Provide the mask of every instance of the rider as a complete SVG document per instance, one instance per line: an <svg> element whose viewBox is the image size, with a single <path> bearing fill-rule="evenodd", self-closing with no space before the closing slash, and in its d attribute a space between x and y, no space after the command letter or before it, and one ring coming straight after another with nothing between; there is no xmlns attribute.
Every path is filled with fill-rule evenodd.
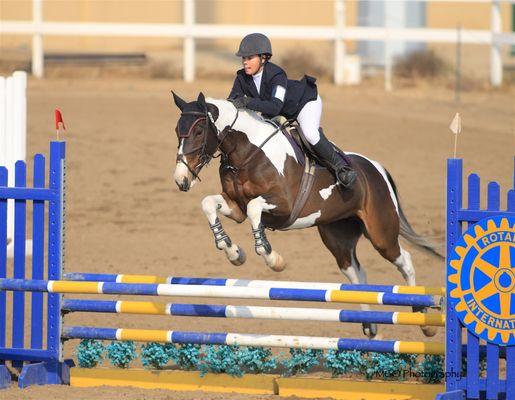
<svg viewBox="0 0 515 400"><path fill-rule="evenodd" d="M356 178L356 173L351 167L348 161L340 156L320 128L320 122L322 110L322 101L318 94L315 78L305 75L300 81L287 79L287 75L283 69L269 61L272 55L271 41L262 33L253 33L244 37L235 56L242 57L243 69L238 70L231 92L228 99L238 108L246 108L261 112L266 118L272 118L278 115L282 115L288 119L296 119L305 137L318 157L323 163L333 171L339 183L345 187L351 187Z"/></svg>

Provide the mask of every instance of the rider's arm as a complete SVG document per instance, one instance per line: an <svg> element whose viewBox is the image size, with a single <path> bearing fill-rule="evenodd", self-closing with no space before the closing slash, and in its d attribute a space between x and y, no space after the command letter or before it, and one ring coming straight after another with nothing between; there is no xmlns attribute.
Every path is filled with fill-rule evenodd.
<svg viewBox="0 0 515 400"><path fill-rule="evenodd" d="M228 97L228 99L233 99L238 97L242 97L244 96L244 92L242 87L238 76L237 75L234 81L232 89Z"/></svg>
<svg viewBox="0 0 515 400"><path fill-rule="evenodd" d="M247 109L255 110L272 117L279 115L283 107L284 102L286 93L287 85L287 78L285 73L280 73L275 75L272 79L271 83L272 89L272 98L269 100L262 100L258 98L254 98L250 99L247 105Z"/></svg>

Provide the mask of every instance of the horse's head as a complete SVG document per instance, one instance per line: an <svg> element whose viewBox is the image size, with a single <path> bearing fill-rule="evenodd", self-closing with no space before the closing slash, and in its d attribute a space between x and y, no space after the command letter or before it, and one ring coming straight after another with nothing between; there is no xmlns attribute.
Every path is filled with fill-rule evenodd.
<svg viewBox="0 0 515 400"><path fill-rule="evenodd" d="M202 168L209 163L218 148L218 131L214 123L218 117L218 111L217 107L210 103L206 103L204 95L200 93L197 100L192 102L188 103L172 92L174 101L177 106L181 111L181 115L178 121L175 131L178 138L178 147L176 168L174 174L174 180L181 191L188 191L195 183Z"/></svg>

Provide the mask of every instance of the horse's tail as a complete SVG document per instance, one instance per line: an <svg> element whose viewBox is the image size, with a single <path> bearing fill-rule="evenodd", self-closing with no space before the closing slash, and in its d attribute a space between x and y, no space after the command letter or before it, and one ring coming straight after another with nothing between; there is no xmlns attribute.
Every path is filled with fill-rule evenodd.
<svg viewBox="0 0 515 400"><path fill-rule="evenodd" d="M401 206L400 200L398 194L396 185L392 177L389 172L385 169L388 180L392 187L395 196L397 200L400 226L400 235L409 242L438 257L442 259L445 258L438 249L442 249L443 245L436 245L429 239L419 234L413 229L408 220Z"/></svg>

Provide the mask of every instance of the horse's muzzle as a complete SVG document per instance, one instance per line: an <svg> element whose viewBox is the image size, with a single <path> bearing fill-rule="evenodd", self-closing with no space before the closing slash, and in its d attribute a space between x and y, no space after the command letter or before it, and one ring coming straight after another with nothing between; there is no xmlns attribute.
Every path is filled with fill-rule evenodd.
<svg viewBox="0 0 515 400"><path fill-rule="evenodd" d="M187 177L185 177L181 180L183 181L177 180L175 180L176 183L180 191L187 192L190 188L190 183Z"/></svg>
<svg viewBox="0 0 515 400"><path fill-rule="evenodd" d="M186 165L181 162L176 163L176 168L173 175L173 179L180 190L186 192L191 188L191 181L188 169Z"/></svg>

